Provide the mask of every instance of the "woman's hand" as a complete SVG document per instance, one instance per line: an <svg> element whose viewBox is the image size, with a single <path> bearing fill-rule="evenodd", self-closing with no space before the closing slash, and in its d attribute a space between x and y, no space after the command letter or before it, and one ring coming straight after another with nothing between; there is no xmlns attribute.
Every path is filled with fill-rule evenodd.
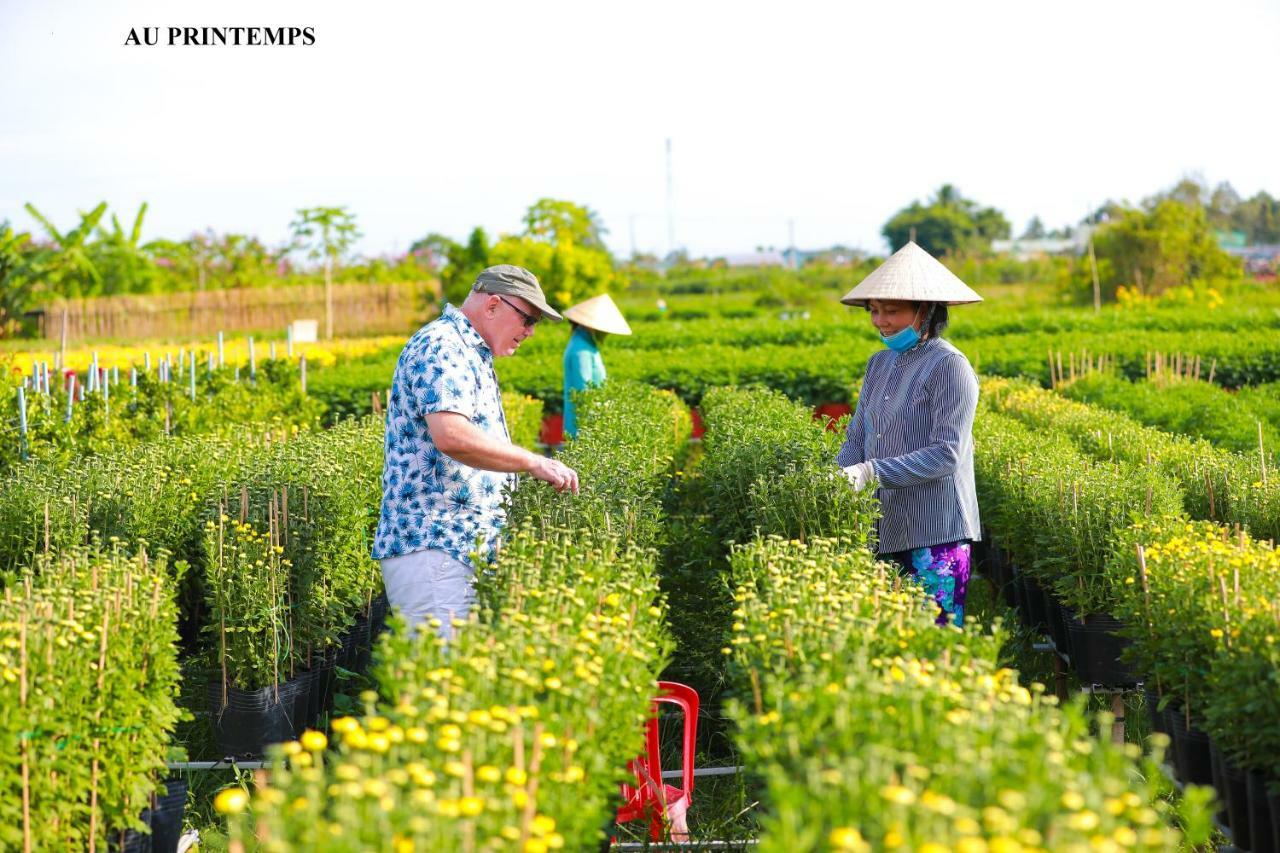
<svg viewBox="0 0 1280 853"><path fill-rule="evenodd" d="M872 482L875 478L875 472L870 460L842 468L842 472L853 488L855 492L860 491Z"/></svg>

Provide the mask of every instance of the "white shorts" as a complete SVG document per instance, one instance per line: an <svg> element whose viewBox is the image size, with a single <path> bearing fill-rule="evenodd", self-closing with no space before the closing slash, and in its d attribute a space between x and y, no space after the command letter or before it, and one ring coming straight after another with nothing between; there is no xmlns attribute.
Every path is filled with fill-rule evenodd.
<svg viewBox="0 0 1280 853"><path fill-rule="evenodd" d="M476 597L473 582L474 571L472 567L453 558L442 550L424 550L380 560L389 605L403 617L411 631L432 617L440 621L438 635L447 640L453 637L453 621L466 622Z"/></svg>

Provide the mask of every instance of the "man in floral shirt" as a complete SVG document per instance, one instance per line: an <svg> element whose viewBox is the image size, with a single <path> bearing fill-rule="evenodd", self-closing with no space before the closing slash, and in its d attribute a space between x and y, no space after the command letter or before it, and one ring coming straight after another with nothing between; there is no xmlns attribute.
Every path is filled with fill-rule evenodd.
<svg viewBox="0 0 1280 853"><path fill-rule="evenodd" d="M577 472L561 463L511 444L492 359L512 355L542 317L562 319L547 303L536 277L525 268L500 264L482 271L460 308L448 304L440 317L420 329L408 342L397 361L387 415L382 503L372 556L380 561L389 600L412 628L426 620L437 620L440 637L452 637L452 620L465 621L474 601L472 550L494 552L503 521L505 493L515 486L517 472L525 472L561 491L578 492Z"/></svg>

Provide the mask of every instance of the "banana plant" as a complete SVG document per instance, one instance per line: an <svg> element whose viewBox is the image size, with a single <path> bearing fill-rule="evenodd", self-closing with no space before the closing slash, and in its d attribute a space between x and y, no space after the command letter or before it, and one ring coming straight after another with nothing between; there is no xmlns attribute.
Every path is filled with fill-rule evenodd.
<svg viewBox="0 0 1280 853"><path fill-rule="evenodd" d="M159 242L141 243L141 231L148 205L145 201L138 210L131 229L126 233L115 213L111 215L111 231L99 224L96 228L98 240L90 246L90 255L103 274L103 292L107 294L149 292L155 289L156 277L155 252L160 246Z"/></svg>
<svg viewBox="0 0 1280 853"><path fill-rule="evenodd" d="M43 247L32 261L48 290L60 296L75 297L82 295L85 289L83 285L89 283L94 290L102 284L102 277L88 251L88 239L106 211L108 205L104 201L88 213L80 213L81 221L75 228L64 233L58 230L54 224L30 203L25 204L26 211L43 226L53 246Z"/></svg>
<svg viewBox="0 0 1280 853"><path fill-rule="evenodd" d="M14 231L6 220L0 223L0 339L17 331L23 314L29 308L35 282L30 272L26 247L29 241L29 233Z"/></svg>

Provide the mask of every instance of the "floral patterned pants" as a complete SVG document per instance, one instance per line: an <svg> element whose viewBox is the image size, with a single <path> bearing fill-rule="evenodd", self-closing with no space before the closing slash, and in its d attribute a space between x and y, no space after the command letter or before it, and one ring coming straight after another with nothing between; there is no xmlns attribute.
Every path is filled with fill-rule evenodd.
<svg viewBox="0 0 1280 853"><path fill-rule="evenodd" d="M965 600L970 574L971 543L966 539L957 542L947 543L880 555L882 559L897 563L903 573L912 576L938 604L940 609L937 623L942 626L951 622L958 626L963 626Z"/></svg>

